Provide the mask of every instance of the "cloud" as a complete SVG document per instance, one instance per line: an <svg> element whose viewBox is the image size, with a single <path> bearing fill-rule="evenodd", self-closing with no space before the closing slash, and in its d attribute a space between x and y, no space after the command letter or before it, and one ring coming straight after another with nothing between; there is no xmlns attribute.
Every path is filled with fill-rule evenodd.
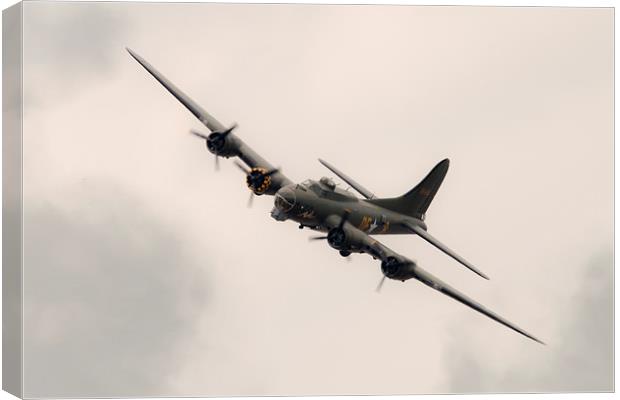
<svg viewBox="0 0 620 400"><path fill-rule="evenodd" d="M505 357L498 363L487 362L473 351L472 340L462 337L453 337L451 345L444 351L444 361L448 375L448 390L453 393L492 392L608 392L613 390L613 267L612 254L607 252L598 255L591 260L582 276L582 282L575 294L567 298L560 321L552 337L548 338L549 345L538 352L533 358Z"/></svg>
<svg viewBox="0 0 620 400"><path fill-rule="evenodd" d="M55 3L36 2L24 4L24 80L28 83L24 88L25 106L51 106L60 101L75 95L89 87L113 76L117 62L122 54L123 40L131 26L120 8L108 3Z"/></svg>
<svg viewBox="0 0 620 400"><path fill-rule="evenodd" d="M64 191L67 197L62 208L48 204L26 207L25 222L25 375L25 395L33 397L152 396L166 394L165 378L178 366L178 345L192 333L192 323L204 306L207 296L204 266L189 256L178 233L145 210L145 205L117 186L98 181L95 185Z"/></svg>
<svg viewBox="0 0 620 400"><path fill-rule="evenodd" d="M45 48L30 41L26 83L41 99L40 108L24 114L24 195L39 202L28 213L29 239L44 243L27 249L26 257L43 264L29 277L50 281L51 288L37 281L25 296L35 295L28 347L30 376L49 397L66 386L73 391L178 395L425 393L447 391L452 362L462 360L489 378L487 391L497 387L518 366L540 371L536 363L550 362L562 335L552 330L567 326L573 294L586 257L611 240L613 202L613 89L613 13L609 10L334 6L290 5L100 3L80 21L80 3L48 3L61 11L40 12L41 22L30 26ZM453 164L427 219L432 233L493 277L491 283L481 282L428 244L404 234L379 238L383 243L410 257L462 291L550 343L541 347L417 282L387 282L380 296L373 292L381 275L378 263L360 254L349 264L329 247L306 243L310 233L290 223L276 223L268 217L274 198L260 196L250 211L245 208L248 193L239 170L223 159L221 172L213 174L213 157L187 131L201 124L140 67L122 48L128 44L224 123L240 122L239 137L297 181L329 174L315 159L322 156L382 196L399 195L414 185L441 159L449 156ZM149 315L149 341L122 332L102 290L127 298L145 285L153 303L131 304L134 316ZM102 331L120 344L86 358L92 344L105 349ZM102 175L117 186L99 182L100 191L74 184ZM454 347L445 347L453 332L472 336L475 346L456 336ZM204 289L209 301L192 299L187 288ZM103 267L123 262L109 253L135 261L122 268ZM177 248L177 256L166 258L166 248ZM574 229L575 214L582 216L579 230ZM201 265L208 270L208 282L200 275ZM126 310L117 299L113 310ZM449 361L438 357L445 348ZM486 360L501 358L494 367Z"/></svg>

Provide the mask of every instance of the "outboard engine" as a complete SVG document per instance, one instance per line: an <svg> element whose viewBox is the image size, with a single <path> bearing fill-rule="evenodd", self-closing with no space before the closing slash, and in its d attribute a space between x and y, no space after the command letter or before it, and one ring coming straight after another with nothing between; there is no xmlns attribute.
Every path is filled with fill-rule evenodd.
<svg viewBox="0 0 620 400"><path fill-rule="evenodd" d="M229 157L237 155L238 151L236 147L229 136L232 131L237 127L236 123L229 128L224 131L215 131L206 137L206 146L208 150L212 153L217 156Z"/></svg>
<svg viewBox="0 0 620 400"><path fill-rule="evenodd" d="M381 262L381 269L385 277L396 280L404 281L411 278L415 277L415 262L407 259L402 260L393 256L389 256Z"/></svg>

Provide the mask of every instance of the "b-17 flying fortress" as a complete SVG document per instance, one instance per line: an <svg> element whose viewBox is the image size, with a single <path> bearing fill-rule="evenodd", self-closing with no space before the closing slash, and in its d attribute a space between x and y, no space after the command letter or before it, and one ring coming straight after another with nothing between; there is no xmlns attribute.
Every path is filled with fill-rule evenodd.
<svg viewBox="0 0 620 400"><path fill-rule="evenodd" d="M361 198L346 190L341 189L329 178L323 177L317 181L309 179L296 184L241 140L234 132L236 125L225 127L168 80L150 64L131 50L127 49L131 56L141 65L197 118L205 125L210 133L191 132L206 143L207 149L216 156L216 166L220 157L228 158L237 157L244 163L235 160L235 164L246 174L246 183L251 192L250 202L254 195L274 195L274 206L270 214L276 221L294 221L302 228L308 228L325 234L310 239L324 241L346 258L352 253L365 253L380 261L383 275L377 289L381 288L386 278L403 281L413 278L438 291L468 306L511 329L539 343L545 344L532 335L458 291L423 269L415 262L380 243L374 236L389 234L415 234L483 278L489 279L486 275L430 234L424 221L428 208L441 185L449 167L449 160L445 159L437 164L419 184L400 197L380 198L326 161L320 160L322 164L358 192Z"/></svg>

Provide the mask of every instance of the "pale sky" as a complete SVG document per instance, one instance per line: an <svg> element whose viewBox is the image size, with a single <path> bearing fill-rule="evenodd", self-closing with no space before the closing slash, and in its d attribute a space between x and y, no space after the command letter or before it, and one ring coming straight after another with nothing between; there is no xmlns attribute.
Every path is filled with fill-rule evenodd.
<svg viewBox="0 0 620 400"><path fill-rule="evenodd" d="M536 8L27 2L24 13L25 396L68 396L387 394L475 392L608 391L613 389L612 283L613 263L613 9ZM213 157L188 130L207 130L124 51L126 45L145 58L223 123L239 122L238 136L296 181L332 175L316 161L323 157L380 196L391 197L411 189L441 158L451 158L450 170L427 215L428 230L490 276L486 282L415 236L378 237L384 243L549 344L539 345L413 280L404 283L388 281L379 295L374 290L381 277L379 262L358 254L349 263L324 243L308 243L311 232L269 218L273 197L256 198L252 210L246 207L248 192L242 174L226 159L216 174Z"/></svg>

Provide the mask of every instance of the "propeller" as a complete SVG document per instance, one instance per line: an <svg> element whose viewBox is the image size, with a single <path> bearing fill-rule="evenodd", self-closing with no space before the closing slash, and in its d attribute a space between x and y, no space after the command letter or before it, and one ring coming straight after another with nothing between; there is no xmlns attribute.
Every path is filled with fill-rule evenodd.
<svg viewBox="0 0 620 400"><path fill-rule="evenodd" d="M237 124L235 123L230 127L223 131L213 131L211 134L207 135L195 130L190 130L190 133L199 138L205 140L207 148L215 155L215 170L219 172L219 153L225 145L225 139L233 130L237 128Z"/></svg>
<svg viewBox="0 0 620 400"><path fill-rule="evenodd" d="M208 136L198 131L194 130L190 130L190 133L197 137L206 141L207 145L208 148L209 146L209 136L211 135ZM219 161L219 157L216 152L215 155L215 160L214 169L216 172L220 170Z"/></svg>
<svg viewBox="0 0 620 400"><path fill-rule="evenodd" d="M216 151L220 149L224 142L226 138L231 132L237 128L237 123L233 123L230 127L223 131L213 131L207 138L207 144L210 150Z"/></svg>
<svg viewBox="0 0 620 400"><path fill-rule="evenodd" d="M378 294L379 293L385 281L386 277L384 274L380 281L375 290Z"/></svg>
<svg viewBox="0 0 620 400"><path fill-rule="evenodd" d="M392 279L400 279L398 275L402 268L410 263L415 264L417 263L414 261L404 261L400 260L393 256L387 256L381 263L381 269L383 276L380 281L376 289L376 292L380 292L381 289L386 278L388 277Z"/></svg>
<svg viewBox="0 0 620 400"><path fill-rule="evenodd" d="M324 240L329 240L330 245L335 244L337 249L346 239L346 235L343 228L345 224L349 218L351 212L347 209L345 209L341 218L338 226L334 228L330 229L327 235L319 236L313 236L308 238L309 241Z"/></svg>
<svg viewBox="0 0 620 400"><path fill-rule="evenodd" d="M235 160L234 163L240 170L246 174L249 174L250 170L248 169L242 164L239 161Z"/></svg>
<svg viewBox="0 0 620 400"><path fill-rule="evenodd" d="M345 209L343 214L341 218L340 225L339 223L338 229L342 230L344 225L347 221L349 217L351 212L349 209Z"/></svg>
<svg viewBox="0 0 620 400"><path fill-rule="evenodd" d="M258 168L249 169L239 162L235 160L234 163L241 171L248 175L248 179L252 179L252 183L262 183L262 178L270 176L278 172L280 172L280 168L276 168L269 170L265 172L262 171Z"/></svg>
<svg viewBox="0 0 620 400"><path fill-rule="evenodd" d="M208 140L208 136L198 131L194 130L190 130L190 133L202 139L207 140Z"/></svg>
<svg viewBox="0 0 620 400"><path fill-rule="evenodd" d="M262 168L255 167L250 169L235 159L234 163L246 176L246 183L251 191L250 197L248 201L248 207L251 207L253 202L253 198L255 194L261 194L270 186L270 177L274 174L280 171L280 168L276 168L269 170Z"/></svg>
<svg viewBox="0 0 620 400"><path fill-rule="evenodd" d="M251 171L248 169L242 164L236 160L235 159L234 163L243 173L247 175L250 174ZM254 193L255 192L251 191L250 194L247 205L248 208L251 208L253 203Z"/></svg>
<svg viewBox="0 0 620 400"><path fill-rule="evenodd" d="M312 236L308 238L309 241L313 241L324 240L328 239L330 237L328 235L324 235L322 236ZM347 251L344 255L342 250L340 253L344 258L345 258L347 262L351 262L352 258L351 257L351 253Z"/></svg>
<svg viewBox="0 0 620 400"><path fill-rule="evenodd" d="M396 257L392 256L388 256L387 258L382 261L381 266L382 271L386 276L388 275L392 275L396 274L399 270L401 265L401 263Z"/></svg>
<svg viewBox="0 0 620 400"><path fill-rule="evenodd" d="M350 210L345 209L340 221L339 225L335 228L333 228L328 232L327 239L331 246L335 248L340 249L346 240L346 234L343 228L348 219L350 215Z"/></svg>
<svg viewBox="0 0 620 400"><path fill-rule="evenodd" d="M329 237L327 236L313 236L308 238L309 241L325 240Z"/></svg>

